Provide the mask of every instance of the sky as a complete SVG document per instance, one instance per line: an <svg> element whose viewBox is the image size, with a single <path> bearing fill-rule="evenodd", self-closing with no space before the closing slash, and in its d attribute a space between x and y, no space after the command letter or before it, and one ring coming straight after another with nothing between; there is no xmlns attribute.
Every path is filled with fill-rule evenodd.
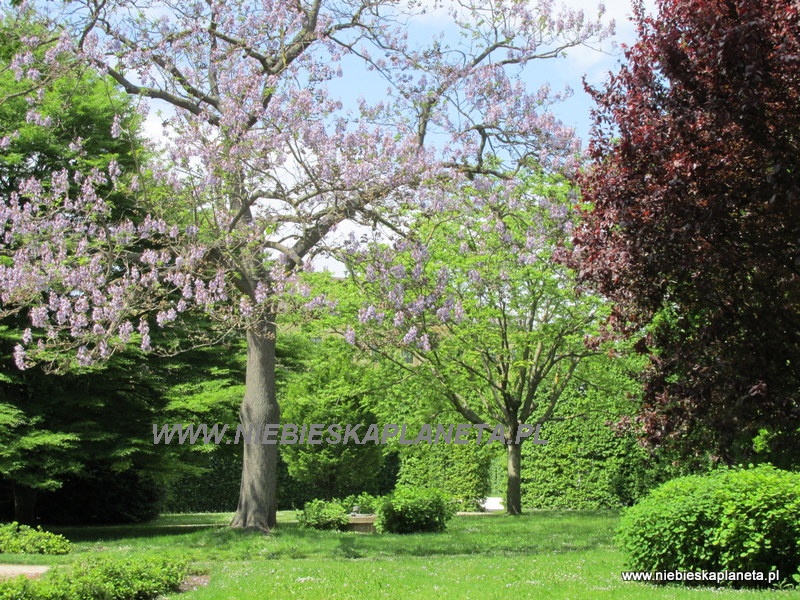
<svg viewBox="0 0 800 600"><path fill-rule="evenodd" d="M541 81L550 83L554 89L563 88L566 84L574 91L571 98L554 108L557 115L567 125L575 128L577 135L585 142L588 138L591 122L590 112L593 103L590 97L584 90L582 81L584 77L590 86L601 86L606 80L609 73L617 70L622 57L621 44L633 44L636 40L636 29L630 18L632 11L630 0L606 0L605 5L607 17L615 21L615 36L593 47L578 47L570 50L565 58L551 61L543 61L541 68ZM597 6L597 2L592 0L566 0L561 3L570 7L583 9L588 13ZM655 0L645 0L645 7L648 12L654 12Z"/></svg>
<svg viewBox="0 0 800 600"><path fill-rule="evenodd" d="M584 90L583 79L591 86L600 86L607 78L609 73L617 70L622 57L621 44L633 44L636 38L635 28L630 19L632 12L630 0L606 0L606 20L614 19L615 25L615 35L592 47L577 47L569 50L566 57L536 61L526 78L534 90L548 82L555 92L567 86L573 90L572 96L567 100L552 107L553 112L566 125L574 129L586 148L591 124L592 99ZM342 86L349 85L349 88L332 89L332 93L341 97L345 104L356 101L360 95L372 99L386 93L386 82L371 80L366 73L363 79L356 76L357 85L350 77ZM450 19L444 11L435 11L425 16L416 35L431 35L450 25ZM159 108L155 102L145 125L145 133L154 140L161 139L163 118L155 111ZM583 9L589 15L595 15L599 3L595 0L561 0L560 4L565 4L571 8ZM328 257L318 257L314 262L316 267L332 271L340 276L343 272L343 265ZM336 235L345 237L353 228L345 224ZM655 0L645 0L646 10L653 12ZM428 3L434 0L421 0Z"/></svg>
<svg viewBox="0 0 800 600"><path fill-rule="evenodd" d="M567 86L573 90L571 98L553 107L554 112L567 126L574 127L579 138L586 143L591 125L590 113L592 100L584 90L582 79L595 86L602 84L610 73L617 69L622 55L620 44L632 44L635 40L635 28L630 19L632 12L630 0L608 0L604 3L606 10L606 18L615 20L616 31L613 37L592 47L578 47L570 49L565 58L537 61L529 76L530 85L537 88L546 83L550 84L555 92ZM152 139L156 140L162 137L162 118L158 113L159 109L171 112L154 102L150 114L145 123L145 133ZM425 32L448 27L449 17L442 11L431 11L420 24ZM556 3L583 10L589 15L596 14L598 0L562 0ZM362 89L357 92L351 90L343 93L344 98L350 97L353 101L366 90ZM655 0L645 0L646 9L653 11Z"/></svg>

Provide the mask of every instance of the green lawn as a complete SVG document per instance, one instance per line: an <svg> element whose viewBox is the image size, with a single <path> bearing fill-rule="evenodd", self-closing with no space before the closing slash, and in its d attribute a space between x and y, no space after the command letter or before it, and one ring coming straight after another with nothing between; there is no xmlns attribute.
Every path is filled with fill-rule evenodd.
<svg viewBox="0 0 800 600"><path fill-rule="evenodd" d="M65 557L29 557L23 562L58 565L89 553L129 556L153 552L191 559L195 572L210 574L210 585L195 591L169 596L174 600L213 600L278 598L333 599L411 598L454 599L534 598L538 599L617 598L636 600L722 598L800 598L800 591L719 591L708 588L657 587L621 581L623 558L610 541L618 518L613 512L571 512L542 511L515 518L501 515L455 517L445 534L390 535L320 532L300 529L294 521L294 513L279 513L279 528L270 536L231 530L224 526L231 514L167 515L149 524L135 526L63 528L58 530L76 543L76 553ZM21 562L18 556L0 555L0 562Z"/></svg>

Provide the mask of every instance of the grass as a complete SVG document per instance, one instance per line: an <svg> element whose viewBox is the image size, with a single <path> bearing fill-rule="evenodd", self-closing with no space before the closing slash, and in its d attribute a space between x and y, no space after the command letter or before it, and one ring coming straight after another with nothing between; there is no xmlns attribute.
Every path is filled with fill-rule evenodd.
<svg viewBox="0 0 800 600"><path fill-rule="evenodd" d="M64 557L25 557L24 563L58 565L95 552L123 557L153 553L190 559L196 573L210 573L210 585L191 592L169 596L173 600L238 600L272 598L324 599L411 598L462 599L551 598L620 598L635 600L726 598L800 598L800 591L743 591L703 588L659 587L621 581L624 559L611 540L618 518L614 512L536 511L517 518L500 515L455 517L444 534L382 535L311 531L299 528L292 513L279 513L279 528L270 536L227 529L231 514L167 515L143 526L61 528L56 530L75 542L75 553ZM0 555L0 562L23 562L20 556Z"/></svg>

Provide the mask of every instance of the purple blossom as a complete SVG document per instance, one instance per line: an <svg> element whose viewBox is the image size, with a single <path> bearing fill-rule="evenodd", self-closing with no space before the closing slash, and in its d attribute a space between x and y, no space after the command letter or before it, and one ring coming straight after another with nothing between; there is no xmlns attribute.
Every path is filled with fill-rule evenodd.
<svg viewBox="0 0 800 600"><path fill-rule="evenodd" d="M314 310L326 306L326 298L323 294L315 297L304 305L304 310Z"/></svg>
<svg viewBox="0 0 800 600"><path fill-rule="evenodd" d="M133 324L129 321L123 321L119 328L119 337L122 342L127 344L130 339L133 332Z"/></svg>
<svg viewBox="0 0 800 600"><path fill-rule="evenodd" d="M89 351L86 346L80 346L77 351L76 357L79 365L84 366L89 366L94 362L90 352Z"/></svg>
<svg viewBox="0 0 800 600"><path fill-rule="evenodd" d="M558 96L546 88L527 90L521 71L540 53L542 39L569 46L604 35L601 25L572 10L554 16L549 2L487 4L485 21L452 15L466 42L446 53L424 39L428 47L412 48L405 32L348 4L320 15L317 32L332 31L339 25L367 28L375 38L368 67L380 69L391 91L387 96L346 108L335 90L350 84L363 85L364 70L349 71L350 55L324 35L308 38L309 44L283 71L267 68L249 52L235 52L223 43L209 54L207 23L214 17L221 33L278 61L287 41L306 34L307 16L298 3L264 2L258 11L244 1L187 4L184 13L145 10L134 18L123 9L108 22L84 21L84 10L58 14L64 34L46 49L45 64L81 63L117 68L157 97L177 88L200 90L192 99L216 97L214 105L198 100L198 110L187 111L182 103L164 121L164 161L152 172L162 189L175 189L175 205L168 199L163 213L113 222L108 198L100 192L123 174L114 161L105 172L58 171L48 182L28 178L0 207L5 247L15 250L12 267L0 266L2 302L30 307L31 326L47 330L46 345L79 347L79 362L109 355L118 338L127 344L135 330L129 315L136 315L143 350L151 347L148 319L162 327L194 307L233 327L246 327L257 306L282 305L281 293L295 289L288 261L275 258L299 247L298 261L305 269L322 247L338 245L382 295L358 315L362 323L381 323L390 308L395 328L408 327L407 321L433 309L441 321L464 318L463 306L443 300L452 281L447 268L438 268L435 291L428 288L430 250L412 237L371 250L352 232L344 242L335 239L336 226L358 216L394 222L404 229L417 210L451 210L463 199L458 186L477 192L476 206L519 194L515 183L503 184L486 175L469 182L452 165L472 166L482 143L475 123L495 124L489 145L513 172L515 158L543 152L543 168L556 170L574 160L574 135L542 107ZM28 50L42 41L31 39L9 65L16 77L39 77L39 57ZM243 218L231 191L241 184L244 197L258 198L251 218ZM482 44L498 33L509 38L507 52L482 54ZM29 122L45 125L49 117L40 113L42 95L29 97ZM419 107L430 105L430 136L420 144ZM150 206L135 174L129 172L131 198L146 200L138 209ZM403 342L429 348L429 338L410 327ZM122 116L114 115L110 133L114 138L124 135ZM68 31L84 31L82 48L75 47ZM309 309L334 305L317 296L305 305ZM86 151L80 137L69 146L74 155ZM182 73L177 82L169 63L173 56ZM0 149L11 147L14 134L3 135ZM329 80L350 76L344 85L328 86ZM312 248L300 243L318 236L321 243ZM265 274L251 265L272 261ZM354 344L356 331L349 327L345 337ZM210 88L211 65L219 80ZM409 265L393 264L399 252ZM197 222L186 226L187 216L196 214ZM25 344L32 343L33 333L24 332ZM266 88L272 92L269 103L263 101ZM496 231L510 242L500 223ZM495 23L514 23L495 30Z"/></svg>
<svg viewBox="0 0 800 600"><path fill-rule="evenodd" d="M417 346L424 351L430 351L431 347L429 339L428 334L424 334L418 339Z"/></svg>
<svg viewBox="0 0 800 600"><path fill-rule="evenodd" d="M120 115L115 114L112 123L111 134L113 138L119 138L122 134Z"/></svg>
<svg viewBox="0 0 800 600"><path fill-rule="evenodd" d="M32 308L30 312L31 323L34 327L39 328L43 328L47 326L49 312L47 306L37 306Z"/></svg>
<svg viewBox="0 0 800 600"><path fill-rule="evenodd" d="M402 344L408 345L412 343L417 337L418 331L416 326L412 326L405 335L402 340Z"/></svg>
<svg viewBox="0 0 800 600"><path fill-rule="evenodd" d="M151 350L151 341L149 333L150 329L148 324L146 320L142 319L139 324L138 331L141 336L141 342L140 346L143 351L147 351Z"/></svg>

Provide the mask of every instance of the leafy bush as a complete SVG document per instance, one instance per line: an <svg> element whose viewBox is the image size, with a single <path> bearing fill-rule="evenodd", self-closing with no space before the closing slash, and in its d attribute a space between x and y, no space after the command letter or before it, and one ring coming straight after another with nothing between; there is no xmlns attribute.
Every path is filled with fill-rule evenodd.
<svg viewBox="0 0 800 600"><path fill-rule="evenodd" d="M670 481L654 490L642 501L624 513L615 539L627 555L629 569L641 571L756 571L767 573L777 568L785 579L798 572L800 565L800 474L782 471L767 464L755 468L731 470L723 468L708 475L683 477ZM759 582L734 582L755 585Z"/></svg>
<svg viewBox="0 0 800 600"><path fill-rule="evenodd" d="M359 514L376 514L378 508L380 503L381 499L365 492L360 493L362 494L346 496L341 502L342 506L347 510L351 512L354 507L358 507Z"/></svg>
<svg viewBox="0 0 800 600"><path fill-rule="evenodd" d="M82 562L66 568L57 568L38 580L27 580L23 578L0 582L0 600L96 600L153 600L170 591L176 591L187 574L187 563L159 557L149 557L123 560L105 558Z"/></svg>
<svg viewBox="0 0 800 600"><path fill-rule="evenodd" d="M375 525L378 532L399 533L430 532L440 532L445 530L447 522L455 515L455 506L450 497L438 490L430 489L419 489L404 487L398 487L392 495L385 498L378 510L378 517Z"/></svg>
<svg viewBox="0 0 800 600"><path fill-rule="evenodd" d="M21 525L15 522L0 526L0 553L17 554L40 554L57 555L70 553L71 547L70 542L61 535L54 534L43 530L39 527L33 528L26 525Z"/></svg>
<svg viewBox="0 0 800 600"><path fill-rule="evenodd" d="M298 520L301 526L321 530L343 530L349 521L349 510L338 500L329 501L319 500L313 500L306 503L303 509L298 516Z"/></svg>

